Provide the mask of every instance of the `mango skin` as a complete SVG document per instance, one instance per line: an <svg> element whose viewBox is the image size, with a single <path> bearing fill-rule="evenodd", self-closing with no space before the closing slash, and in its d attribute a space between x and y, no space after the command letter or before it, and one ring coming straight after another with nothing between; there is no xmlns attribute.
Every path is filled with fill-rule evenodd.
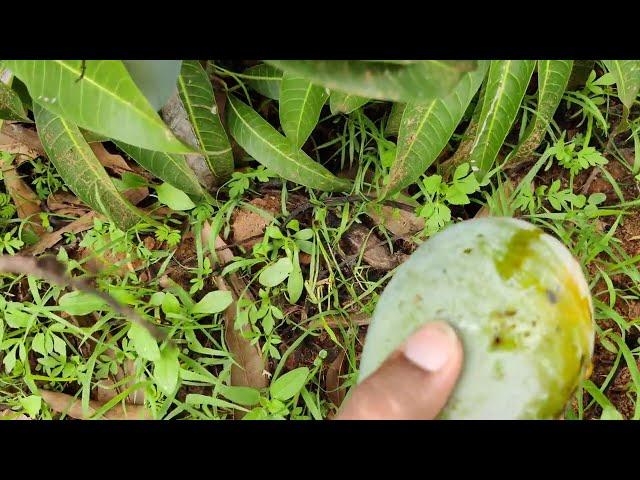
<svg viewBox="0 0 640 480"><path fill-rule="evenodd" d="M361 359L359 383L369 375L420 326L431 321L446 321L455 328L462 342L465 356L461 376L453 393L439 419L554 419L559 417L580 381L590 375L595 333L592 303L588 285L579 265L563 244L527 222L509 218L484 218L457 223L437 234L421 245L397 271L380 298L370 324Z"/></svg>

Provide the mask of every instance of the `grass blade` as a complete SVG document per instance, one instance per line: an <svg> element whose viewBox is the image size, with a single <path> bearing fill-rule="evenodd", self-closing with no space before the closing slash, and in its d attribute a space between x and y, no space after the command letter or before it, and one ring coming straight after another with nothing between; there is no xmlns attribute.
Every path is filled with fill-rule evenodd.
<svg viewBox="0 0 640 480"><path fill-rule="evenodd" d="M279 107L279 115L282 128L286 135L296 147L301 148L317 124L320 116L321 110L328 96L325 88L313 84L309 81L301 77L289 74L285 74L282 79L281 86Z"/></svg>
<svg viewBox="0 0 640 480"><path fill-rule="evenodd" d="M178 81L179 93L192 125L200 147L205 152L205 158L217 184L221 184L228 179L233 171L234 163L230 143L219 116L212 87L206 72L196 60L184 61Z"/></svg>
<svg viewBox="0 0 640 480"><path fill-rule="evenodd" d="M504 141L514 122L534 69L535 60L494 60L490 65L483 105L478 124L476 136L469 155L469 160L478 178L482 178L491 168Z"/></svg>
<svg viewBox="0 0 640 480"><path fill-rule="evenodd" d="M82 73L81 60L6 60L5 64L16 76L26 84L32 98L44 104L48 110L83 128L127 143L156 151L164 151L172 153L187 153L193 150L176 139L152 107L136 85L121 61L111 60L88 60L83 78L78 80Z"/></svg>
<svg viewBox="0 0 640 480"><path fill-rule="evenodd" d="M324 191L348 191L351 185L349 181L338 178L322 166L317 163L301 150L297 148L286 138L279 133L254 110L235 97L229 95L226 110L227 125L231 134L241 147L255 159L287 180Z"/></svg>
<svg viewBox="0 0 640 480"><path fill-rule="evenodd" d="M398 146L396 156L389 175L389 182L385 190L385 196L399 191L412 183L431 165L446 146L475 94L481 85L486 70L486 66L466 75L450 95L442 99L435 99L428 103L408 103L404 111L399 129Z"/></svg>
<svg viewBox="0 0 640 480"><path fill-rule="evenodd" d="M76 195L95 210L103 214L119 228L125 230L133 226L142 219L141 213L121 195L85 140L77 126L34 102L34 112L38 134L49 159L65 182Z"/></svg>
<svg viewBox="0 0 640 480"><path fill-rule="evenodd" d="M426 102L435 97L443 97L450 93L466 72L475 70L478 66L476 61L439 61L430 60L406 62L392 62L345 60L273 60L267 62L287 72L302 76L319 85L366 98L404 102Z"/></svg>

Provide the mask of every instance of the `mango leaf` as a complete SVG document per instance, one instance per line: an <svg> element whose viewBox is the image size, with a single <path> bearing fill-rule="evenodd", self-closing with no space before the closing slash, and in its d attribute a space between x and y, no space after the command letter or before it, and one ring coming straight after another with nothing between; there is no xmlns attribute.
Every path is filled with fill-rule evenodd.
<svg viewBox="0 0 640 480"><path fill-rule="evenodd" d="M385 126L385 136L396 136L398 135L402 118L406 104L395 102L392 106L387 122Z"/></svg>
<svg viewBox="0 0 640 480"><path fill-rule="evenodd" d="M294 147L291 142L279 133L265 120L258 113L234 96L229 96L226 111L227 125L230 133L241 147L260 163L287 180L324 191L348 191L351 185L349 181L338 178L322 166L317 163L301 150Z"/></svg>
<svg viewBox="0 0 640 480"><path fill-rule="evenodd" d="M274 66L266 64L260 64L249 68L243 72L247 82L255 91L268 98L275 100L279 100L280 96L280 88L283 72Z"/></svg>
<svg viewBox="0 0 640 480"><path fill-rule="evenodd" d="M179 92L200 148L205 154L205 158L217 184L221 184L228 179L233 171L234 163L230 143L219 116L213 90L207 74L198 61L194 60L184 61L178 81Z"/></svg>
<svg viewBox="0 0 640 480"><path fill-rule="evenodd" d="M182 61L178 60L123 60L123 63L133 80L155 110L158 111L164 106L176 89L176 82L181 69Z"/></svg>
<svg viewBox="0 0 640 480"><path fill-rule="evenodd" d="M122 196L89 146L76 125L39 105L34 103L34 112L38 134L49 159L65 182L74 193L88 205L108 218L119 228L125 230L136 224L143 218L141 212Z"/></svg>
<svg viewBox="0 0 640 480"><path fill-rule="evenodd" d="M267 62L289 73L302 76L319 85L325 86L331 90L337 90L367 98L405 102L426 102L435 97L446 96L457 84L464 73L475 70L477 65L475 61L456 61L428 60L414 61L407 63L352 60L272 60Z"/></svg>
<svg viewBox="0 0 640 480"><path fill-rule="evenodd" d="M193 150L175 138L134 82L121 61L113 60L87 60L84 78L77 81L82 72L80 60L5 60L5 64L20 79L25 83L33 100L44 104L48 110L83 128L127 143L156 151L163 151L173 153L187 153Z"/></svg>
<svg viewBox="0 0 640 480"><path fill-rule="evenodd" d="M323 106L328 96L325 88L313 84L309 81L301 77L285 73L282 79L279 106L279 115L282 128L285 134L292 142L294 146L300 148L305 142L317 124Z"/></svg>
<svg viewBox="0 0 640 480"><path fill-rule="evenodd" d="M508 164L515 165L529 158L542 142L548 126L560 103L573 68L573 60L538 60L538 100L537 109L519 145L511 155Z"/></svg>
<svg viewBox="0 0 640 480"><path fill-rule="evenodd" d="M464 132L461 140L454 154L446 163L446 171L450 173L459 165L467 161L470 152L473 146L482 108L484 96L486 89L487 82L484 81L480 90L476 104L472 113L471 119Z"/></svg>
<svg viewBox="0 0 640 480"><path fill-rule="evenodd" d="M12 90L10 86L1 81L0 82L0 120L12 120L33 123L28 117L21 100L17 93Z"/></svg>
<svg viewBox="0 0 640 480"><path fill-rule="evenodd" d="M353 95L335 90L330 93L330 110L332 114L341 113L348 114L356 110L369 102L369 98Z"/></svg>
<svg viewBox="0 0 640 480"><path fill-rule="evenodd" d="M117 146L141 166L160 179L183 191L189 195L198 199L204 196L204 192L196 176L187 163L183 155L152 151L133 146L122 142L116 141Z"/></svg>
<svg viewBox="0 0 640 480"><path fill-rule="evenodd" d="M452 93L443 99L435 99L427 103L408 103L404 111L399 131L396 155L389 176L389 181L385 190L385 195L395 193L417 180L434 161L446 146L474 96L480 87L486 71L487 63L472 73L466 74Z"/></svg>
<svg viewBox="0 0 640 480"><path fill-rule="evenodd" d="M614 76L617 88L619 98L626 108L629 110L634 103L640 89L640 60L602 60L607 68Z"/></svg>
<svg viewBox="0 0 640 480"><path fill-rule="evenodd" d="M482 109L478 123L477 132L469 156L469 161L477 178L481 179L491 168L504 141L514 122L535 66L535 60L493 60L490 65Z"/></svg>

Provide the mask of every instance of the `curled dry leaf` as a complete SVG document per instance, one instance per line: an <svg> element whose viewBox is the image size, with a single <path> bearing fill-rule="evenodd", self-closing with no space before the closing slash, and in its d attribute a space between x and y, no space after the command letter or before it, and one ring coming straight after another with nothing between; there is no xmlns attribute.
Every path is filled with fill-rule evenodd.
<svg viewBox="0 0 640 480"><path fill-rule="evenodd" d="M40 390L40 395L53 411L67 415L72 418L83 420L92 418L96 411L103 407L105 403L94 400L89 400L89 406L88 415L84 414L81 401L70 395L62 393L44 390ZM109 420L153 420L152 415L146 407L138 405L128 405L116 404L113 408L103 414L103 418Z"/></svg>
<svg viewBox="0 0 640 480"><path fill-rule="evenodd" d="M36 256L43 253L61 241L65 233L72 233L76 234L90 229L93 225L93 221L96 216L95 212L91 211L69 224L55 231L44 234L36 244L22 251L26 255L31 255Z"/></svg>
<svg viewBox="0 0 640 480"><path fill-rule="evenodd" d="M160 112L162 117L176 137L180 139L190 146L198 149L198 142L188 116L177 90ZM204 156L200 154L194 153L192 154L186 154L187 163L194 172L199 180L202 186L211 192L215 187L215 180L213 175L207 164Z"/></svg>
<svg viewBox="0 0 640 480"><path fill-rule="evenodd" d="M358 256L362 250L362 259L369 265L374 268L382 270L390 270L394 268L399 264L399 260L390 253L385 243L381 240L371 231L363 225L355 223L345 232L343 238L356 253Z"/></svg>
<svg viewBox="0 0 640 480"><path fill-rule="evenodd" d="M326 375L326 388L327 394L332 403L338 408L340 407L345 397L346 393L344 388L341 388L341 377L346 356L344 351L340 350L338 356L333 360L328 369Z"/></svg>
<svg viewBox="0 0 640 480"><path fill-rule="evenodd" d="M18 123L4 122L0 131L0 149L10 153L24 156L32 159L41 156L45 156L44 149L35 130L26 127Z"/></svg>
<svg viewBox="0 0 640 480"><path fill-rule="evenodd" d="M39 215L42 211L39 198L26 183L22 179L14 167L12 167L2 169L4 180L4 184L16 207L17 213L20 219L25 220L29 222L29 226L38 237L44 234L45 230L42 226Z"/></svg>
<svg viewBox="0 0 640 480"><path fill-rule="evenodd" d="M19 414L15 412L10 409L3 409L5 410L0 410L0 417L4 417L4 420L31 420L30 418L23 414Z"/></svg>
<svg viewBox="0 0 640 480"><path fill-rule="evenodd" d="M89 143L90 147L100 162L103 166L120 175L126 172L133 172L133 170L127 163L121 155L112 154L106 150L102 143Z"/></svg>
<svg viewBox="0 0 640 480"><path fill-rule="evenodd" d="M125 390L132 387L135 382L135 365L133 360L128 359L122 364L118 365L118 369L115 375L110 375L106 378L99 381L96 390L96 399L98 402L105 403L111 400ZM126 399L126 403L132 405L144 405L144 389L140 387L129 394ZM115 360L115 353L110 347L104 354ZM124 385L116 386L122 382L126 377L131 377Z"/></svg>
<svg viewBox="0 0 640 480"><path fill-rule="evenodd" d="M47 199L47 207L50 212L62 215L74 217L79 217L90 211L89 207L80 200L75 195L65 192L57 192L57 193L49 195Z"/></svg>
<svg viewBox="0 0 640 480"><path fill-rule="evenodd" d="M425 225L425 219L417 216L414 212L388 205L372 205L367 208L367 215L373 219L378 224L382 225L397 237L402 238L408 238L423 230Z"/></svg>

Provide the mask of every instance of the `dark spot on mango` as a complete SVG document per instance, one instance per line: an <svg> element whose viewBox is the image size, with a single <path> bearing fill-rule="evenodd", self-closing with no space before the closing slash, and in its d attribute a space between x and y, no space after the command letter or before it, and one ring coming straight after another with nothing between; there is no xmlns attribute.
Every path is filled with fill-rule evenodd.
<svg viewBox="0 0 640 480"><path fill-rule="evenodd" d="M467 248L463 250L463 253L468 254L470 254L472 252L472 248Z"/></svg>
<svg viewBox="0 0 640 480"><path fill-rule="evenodd" d="M558 302L558 298L556 294L556 293L549 289L547 289L546 292L547 297L552 304L556 304Z"/></svg>

